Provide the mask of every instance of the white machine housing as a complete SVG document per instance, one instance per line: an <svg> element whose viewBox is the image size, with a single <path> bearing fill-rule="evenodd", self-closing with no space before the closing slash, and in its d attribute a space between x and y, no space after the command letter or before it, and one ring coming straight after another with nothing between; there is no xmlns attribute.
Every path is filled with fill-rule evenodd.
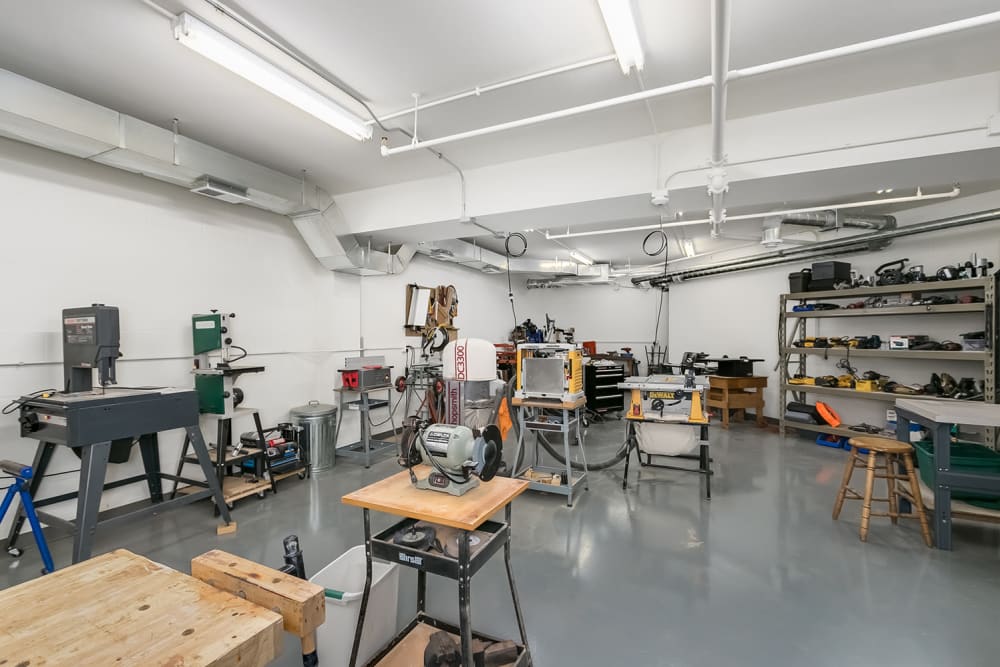
<svg viewBox="0 0 1000 667"><path fill-rule="evenodd" d="M442 352L442 375L445 382L445 423L480 428L487 424L492 411L497 380L496 348L489 341L473 338L461 338L449 343Z"/></svg>

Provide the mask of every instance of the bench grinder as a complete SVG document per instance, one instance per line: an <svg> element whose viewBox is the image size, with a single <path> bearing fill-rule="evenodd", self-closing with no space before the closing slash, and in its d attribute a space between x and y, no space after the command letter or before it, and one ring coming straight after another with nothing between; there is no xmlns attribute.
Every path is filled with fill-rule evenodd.
<svg viewBox="0 0 1000 667"><path fill-rule="evenodd" d="M458 497L477 487L481 481L490 481L496 474L501 464L502 454L502 438L496 425L487 425L480 434L465 426L416 422L404 428L399 449L399 464L409 469L411 481L417 488L441 491ZM426 479L418 479L411 468L422 462L434 468Z"/></svg>

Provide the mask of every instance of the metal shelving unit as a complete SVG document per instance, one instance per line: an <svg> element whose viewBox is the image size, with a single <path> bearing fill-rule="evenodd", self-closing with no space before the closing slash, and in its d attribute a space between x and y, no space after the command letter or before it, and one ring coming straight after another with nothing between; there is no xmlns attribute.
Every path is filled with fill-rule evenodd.
<svg viewBox="0 0 1000 667"><path fill-rule="evenodd" d="M858 433L849 429L785 421L783 414L791 393L796 401L805 402L807 394L830 395L844 398L894 403L899 395L887 392L865 392L844 388L794 384L788 382L794 374L806 375L808 358L818 356L826 358L843 356L910 360L915 362L932 360L977 362L982 365L982 376L985 382L984 398L987 403L997 403L996 350L993 344L997 323L996 301L998 274L985 278L838 290L781 294L779 301L779 362L782 415L779 425L781 435L792 429L849 437ZM807 322L821 318L894 316L899 315L947 315L957 313L982 313L987 349L983 351L927 351L843 348L799 348L791 345L794 340L805 337ZM791 306L812 301L849 300L856 301L876 296L937 293L942 292L973 292L983 297L983 303L877 307L850 309L791 312ZM987 445L993 446L996 432L991 429L986 434Z"/></svg>

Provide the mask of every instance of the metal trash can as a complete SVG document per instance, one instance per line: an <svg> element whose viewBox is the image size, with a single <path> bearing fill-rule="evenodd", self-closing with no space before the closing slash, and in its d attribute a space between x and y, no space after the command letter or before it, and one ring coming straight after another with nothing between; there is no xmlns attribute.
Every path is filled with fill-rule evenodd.
<svg viewBox="0 0 1000 667"><path fill-rule="evenodd" d="M293 408L289 411L291 421L302 428L300 445L305 447L308 454L311 474L334 468L336 446L335 437L338 414L338 410L336 406L321 403L313 399L306 405Z"/></svg>

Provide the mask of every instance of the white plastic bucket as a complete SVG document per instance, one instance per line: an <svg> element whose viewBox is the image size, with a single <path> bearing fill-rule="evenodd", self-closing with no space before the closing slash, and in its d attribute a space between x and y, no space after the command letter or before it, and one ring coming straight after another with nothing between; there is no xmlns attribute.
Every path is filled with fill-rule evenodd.
<svg viewBox="0 0 1000 667"><path fill-rule="evenodd" d="M317 629L317 649L320 664L324 667L348 667L363 594L366 572L365 545L359 545L350 549L310 578L312 583L343 593L341 599L326 597L326 621ZM374 560L372 566L372 583L357 664L364 664L388 643L396 634L399 570L397 565Z"/></svg>

